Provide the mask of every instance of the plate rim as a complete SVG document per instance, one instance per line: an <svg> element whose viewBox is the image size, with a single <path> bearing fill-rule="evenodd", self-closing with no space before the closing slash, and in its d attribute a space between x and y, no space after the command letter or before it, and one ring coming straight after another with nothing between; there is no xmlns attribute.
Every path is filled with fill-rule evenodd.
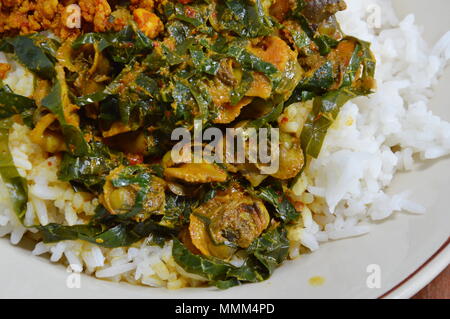
<svg viewBox="0 0 450 319"><path fill-rule="evenodd" d="M439 249L435 252L414 271L389 290L377 298L379 299L410 299L439 275L444 269L450 265L450 235L445 242L439 247Z"/></svg>

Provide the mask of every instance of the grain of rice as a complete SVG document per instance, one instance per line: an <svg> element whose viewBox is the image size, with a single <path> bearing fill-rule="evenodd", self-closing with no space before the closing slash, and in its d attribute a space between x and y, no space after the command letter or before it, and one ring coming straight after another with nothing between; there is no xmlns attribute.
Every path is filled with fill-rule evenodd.
<svg viewBox="0 0 450 319"><path fill-rule="evenodd" d="M124 264L120 264L112 266L111 267L100 270L98 270L94 275L98 278L105 278L117 276L125 273L131 271L137 267L134 263L126 263Z"/></svg>
<svg viewBox="0 0 450 319"><path fill-rule="evenodd" d="M49 223L49 219L47 213L47 209L46 205L44 201L38 198L31 196L30 197L34 207L34 211L35 211L40 224L41 225L45 226Z"/></svg>
<svg viewBox="0 0 450 319"><path fill-rule="evenodd" d="M66 243L64 242L60 242L50 248L51 256L50 260L53 262L58 262L62 257L66 248Z"/></svg>

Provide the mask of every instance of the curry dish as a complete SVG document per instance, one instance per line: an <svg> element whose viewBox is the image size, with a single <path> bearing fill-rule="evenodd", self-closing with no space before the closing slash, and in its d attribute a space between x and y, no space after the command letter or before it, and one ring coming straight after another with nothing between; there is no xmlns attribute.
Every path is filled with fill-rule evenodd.
<svg viewBox="0 0 450 319"><path fill-rule="evenodd" d="M0 0L0 50L35 74L33 96L21 96L2 81L12 69L8 63L0 63L1 174L19 220L24 218L27 200L27 184L14 166L7 142L11 126L16 122L31 128L30 139L50 156L56 156L60 161L58 179L71 185L74 191L90 198L99 198L94 216L82 216L84 224L71 225L55 222L34 226L45 244L67 240L81 240L107 248L128 247L146 238L151 238L150 245L160 245L173 240L172 258L187 272L199 275L220 288L267 279L288 256L290 226L301 223L300 210L304 205L293 189L310 159L318 156L328 129L337 117L341 106L354 97L370 94L374 87L375 60L368 43L342 33L334 14L347 8L343 0L133 0L129 1L75 0ZM279 170L264 175L262 163L174 162L171 151L176 142L171 139L172 130L182 127L193 132L196 120L205 128L279 128ZM230 262L239 257L243 262L238 266Z"/></svg>

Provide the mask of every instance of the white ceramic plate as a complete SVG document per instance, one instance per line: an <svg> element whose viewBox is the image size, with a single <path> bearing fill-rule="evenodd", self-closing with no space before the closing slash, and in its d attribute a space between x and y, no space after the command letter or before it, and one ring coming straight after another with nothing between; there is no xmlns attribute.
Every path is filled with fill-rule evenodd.
<svg viewBox="0 0 450 319"><path fill-rule="evenodd" d="M443 160L419 164L416 172L398 175L391 188L393 192L408 189L412 191L415 199L427 207L428 213L424 216L397 214L387 221L377 225L369 235L325 244L319 251L283 265L267 282L242 286L223 291L212 288L202 289L187 289L172 291L105 282L86 276L82 276L80 289L67 289L66 281L69 275L61 265L53 265L45 258L31 256L30 249L11 246L6 239L0 239L0 297L57 298L377 298L381 296L391 298L409 298L428 283L448 265L450 260L450 197L448 191L450 184L450 156ZM450 28L450 21L446 15L450 10L450 0L396 0L396 6L400 16L410 13L416 14L418 23L425 27L424 31L427 40L433 43ZM450 121L450 68L448 68L440 82L431 106L434 113ZM368 288L366 281L369 275L366 268L370 265L379 265L381 273L381 288ZM319 287L314 287L308 284L308 279L314 276L321 276L326 279L325 284Z"/></svg>

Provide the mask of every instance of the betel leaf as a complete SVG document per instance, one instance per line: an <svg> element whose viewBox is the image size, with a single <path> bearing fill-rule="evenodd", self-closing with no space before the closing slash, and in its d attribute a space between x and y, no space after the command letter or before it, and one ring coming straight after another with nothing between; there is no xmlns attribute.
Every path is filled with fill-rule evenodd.
<svg viewBox="0 0 450 319"><path fill-rule="evenodd" d="M272 101L268 101L267 103L272 103L273 107L272 108L269 112L255 120L248 122L246 125L247 128L254 128L258 129L267 125L268 124L273 122L277 120L280 115L282 114L284 107L284 102L280 102L281 97L274 97Z"/></svg>
<svg viewBox="0 0 450 319"><path fill-rule="evenodd" d="M88 154L79 157L66 153L64 154L58 174L58 178L62 181L72 182L83 186L93 192L100 192L105 182L105 179L109 172L118 166L124 161L121 154L112 153L107 146L99 142L94 142L90 144L90 149Z"/></svg>
<svg viewBox="0 0 450 319"><path fill-rule="evenodd" d="M296 46L300 49L306 47L307 47L311 44L311 40L308 35L303 29L299 28L297 29L299 30L289 30L293 40Z"/></svg>
<svg viewBox="0 0 450 319"><path fill-rule="evenodd" d="M192 48L190 51L192 61L195 67L202 72L212 75L216 75L220 67L220 63L211 59L206 56L204 52L200 49L196 49Z"/></svg>
<svg viewBox="0 0 450 319"><path fill-rule="evenodd" d="M193 79L190 81L182 81L189 89L191 94L195 100L197 104L198 108L198 116L195 118L203 120L206 123L210 114L210 107L212 104L212 99L208 92L206 85L200 80L196 81Z"/></svg>
<svg viewBox="0 0 450 319"><path fill-rule="evenodd" d="M248 249L247 247L247 252L255 257L266 269L268 273L266 276L267 279L270 276L277 266L281 264L287 258L289 249L289 241L287 237L287 232L285 228L281 226L276 228L268 231L254 241Z"/></svg>
<svg viewBox="0 0 450 319"><path fill-rule="evenodd" d="M366 42L353 38L346 38L346 40L350 39L356 42L355 49L345 70L343 70L343 75L338 90L331 91L321 96L316 96L313 103L313 108L308 116L303 130L301 136L302 148L307 155L317 158L323 145L324 140L329 128L336 119L342 106L347 102L355 97L370 94L373 87L376 61L370 49L370 44Z"/></svg>
<svg viewBox="0 0 450 319"><path fill-rule="evenodd" d="M60 47L61 43L57 40L54 38L50 37L44 32L42 33L37 33L30 36L33 40L36 46L37 46L42 49L49 59L54 63L56 63L57 59L57 53Z"/></svg>
<svg viewBox="0 0 450 319"><path fill-rule="evenodd" d="M13 123L12 119L6 119L1 121L0 122L0 175L2 180L8 191L10 201L15 213L21 221L23 220L26 210L26 204L28 200L28 193L26 180L20 176L14 164L14 162L8 146L9 142L9 132L10 128Z"/></svg>
<svg viewBox="0 0 450 319"><path fill-rule="evenodd" d="M153 47L153 41L146 36L137 26L133 21L119 32L93 33L87 33L80 36L72 43L72 48L79 49L84 45L89 44L96 44L99 50L107 52L107 54L113 61L118 63L127 64L146 53L148 53Z"/></svg>
<svg viewBox="0 0 450 319"><path fill-rule="evenodd" d="M42 105L50 110L58 119L62 124L66 124L66 120L64 110L64 101L62 83L58 80L57 80L48 95L42 99Z"/></svg>
<svg viewBox="0 0 450 319"><path fill-rule="evenodd" d="M193 27L199 32L210 35L213 34L213 28L206 24L212 13L210 5L199 3L191 3L188 5L184 5L180 3L167 2L164 6L164 10L165 14L169 21L175 19L184 22Z"/></svg>
<svg viewBox="0 0 450 319"><path fill-rule="evenodd" d="M107 35L106 34L96 33L85 33L77 38L72 44L72 48L76 50L87 44L93 44L91 45L97 44L98 46L99 51L102 51L108 47L112 45L111 41L109 40Z"/></svg>
<svg viewBox="0 0 450 319"><path fill-rule="evenodd" d="M327 61L316 69L311 72L311 75L307 75L299 84L298 86L301 90L305 91L314 92L318 94L322 93L327 90L333 85L335 80L333 72L333 61Z"/></svg>
<svg viewBox="0 0 450 319"><path fill-rule="evenodd" d="M216 9L217 11L217 19L220 29L224 31L231 31L241 37L248 38L253 38L265 36L272 34L274 30L274 25L270 16L266 15L261 0L252 1L248 0L226 0L222 1L218 1Z"/></svg>
<svg viewBox="0 0 450 319"><path fill-rule="evenodd" d="M253 77L251 73L251 72L244 70L240 83L232 90L231 95L230 102L231 100L231 105L235 105L241 101L250 88L253 81Z"/></svg>
<svg viewBox="0 0 450 319"><path fill-rule="evenodd" d="M318 35L320 36L316 36L314 40L318 47L321 54L324 55L328 54L334 48L338 45L339 41L336 40L326 35Z"/></svg>
<svg viewBox="0 0 450 319"><path fill-rule="evenodd" d="M257 196L263 200L271 205L275 210L275 215L285 222L293 221L298 219L299 214L284 193L280 184L276 186L271 186L261 187L257 192Z"/></svg>
<svg viewBox="0 0 450 319"><path fill-rule="evenodd" d="M31 71L35 73L39 76L46 79L52 79L55 75L54 62L47 56L46 51L42 48L38 47L35 43L32 38L24 36L17 36L17 37L5 39L4 41L12 46L15 54L19 61ZM4 45L0 45L0 47L6 48Z"/></svg>
<svg viewBox="0 0 450 319"><path fill-rule="evenodd" d="M166 27L167 31L171 38L173 38L177 44L178 45L182 45L189 38L190 34L190 26L187 24L181 21L176 20L172 20L167 22Z"/></svg>
<svg viewBox="0 0 450 319"><path fill-rule="evenodd" d="M313 98L318 95L313 92L303 90L300 86L297 86L292 93L292 94L289 99L285 102L286 105L290 105L294 103L301 102L305 102L313 99Z"/></svg>
<svg viewBox="0 0 450 319"><path fill-rule="evenodd" d="M175 195L171 192L167 192L165 196L165 205L164 214L160 224L168 227L173 228L178 227L185 224L189 222L189 217L192 211L197 204L197 201L188 197Z"/></svg>
<svg viewBox="0 0 450 319"><path fill-rule="evenodd" d="M259 282L268 279L276 268L287 259L289 250L289 241L287 237L287 230L282 226L269 230L264 233L251 244L246 250L248 256L243 265L237 268L233 268L228 271L226 279L215 282L215 285L219 288L226 289L241 283L242 282Z"/></svg>
<svg viewBox="0 0 450 319"><path fill-rule="evenodd" d="M260 72L267 76L271 81L276 82L281 76L280 71L273 64L264 61L255 55L249 52L245 48L245 44L240 41L230 43L227 50L225 54L236 59L240 63L242 67L248 70L252 70Z"/></svg>
<svg viewBox="0 0 450 319"><path fill-rule="evenodd" d="M139 29L135 23L131 23L131 24L123 29L117 33L110 36L109 39L112 44L112 46L108 48L108 52L114 61L120 63L127 64L134 60L141 55L142 55L151 51L153 47L153 41L150 39L141 31Z"/></svg>
<svg viewBox="0 0 450 319"><path fill-rule="evenodd" d="M80 129L72 124L69 124L66 118L67 115L65 109L69 108L69 104L70 102L65 81L57 78L54 85L49 93L42 101L42 105L52 112L57 118L61 126L61 129L70 153L76 156L82 156L88 153L89 147Z"/></svg>
<svg viewBox="0 0 450 319"><path fill-rule="evenodd" d="M370 50L370 44L351 37L348 37L345 39L355 41L355 48L349 62L347 67L344 72L340 88L347 87L356 87L358 83L356 83L358 78L365 79L373 79L375 71L375 59L372 54ZM368 91L365 93L369 93L368 90L363 87L359 87L363 91Z"/></svg>
<svg viewBox="0 0 450 319"><path fill-rule="evenodd" d="M319 96L314 99L313 108L307 118L301 136L302 147L305 153L317 159L323 144L324 140L329 128L336 119L342 106L351 99L359 95L349 89L340 89L342 90L331 91L323 96Z"/></svg>
<svg viewBox="0 0 450 319"><path fill-rule="evenodd" d="M162 49L165 59L170 66L173 66L178 65L184 62L184 59L179 55L175 52L169 49L166 45L162 44L161 46L163 50Z"/></svg>
<svg viewBox="0 0 450 319"><path fill-rule="evenodd" d="M0 119L5 119L17 114L20 114L25 124L32 126L32 119L31 121L32 114L36 107L34 100L28 98L20 95L15 94L4 88L0 86Z"/></svg>
<svg viewBox="0 0 450 319"><path fill-rule="evenodd" d="M196 101L189 87L186 83L186 81L182 81L181 79L175 78L174 86L172 90L172 97L176 105L175 111L175 115L177 119L187 121L187 122L191 121L194 112L197 113L198 106Z"/></svg>
<svg viewBox="0 0 450 319"><path fill-rule="evenodd" d="M106 98L111 95L102 91L100 91L94 93L74 98L74 103L79 106L84 106L95 103L100 102L106 99Z"/></svg>
<svg viewBox="0 0 450 319"><path fill-rule="evenodd" d="M227 277L227 273L230 269L234 269L234 266L223 261L218 259L212 258L208 258L191 253L180 241L175 239L173 245L172 254L176 263L181 266L184 270L190 273L196 274L206 278L212 281L221 280L225 280Z"/></svg>
<svg viewBox="0 0 450 319"><path fill-rule="evenodd" d="M60 224L52 223L45 226L38 226L38 228L41 232L45 243L52 243L64 240L83 240L107 247L115 247L126 246L133 242L128 236L125 225L120 225L105 230L101 225L97 226L89 225L83 225L65 226Z"/></svg>
<svg viewBox="0 0 450 319"><path fill-rule="evenodd" d="M358 43L357 46L360 47L360 52L358 52L358 56L353 55L350 65L354 65L351 70L349 67L349 69L352 73L352 79L356 81L352 85L353 89L357 91L359 95L366 95L371 93L374 85L375 72L376 66L376 59L370 49L370 43L354 38L349 37ZM356 66L359 61L360 65L358 69ZM359 80L358 77L358 71L362 72L359 75Z"/></svg>
<svg viewBox="0 0 450 319"><path fill-rule="evenodd" d="M149 122L154 115L158 115L162 110L155 102L155 98L159 97L160 92L156 80L144 73L142 68L134 64L126 66L116 78L105 88L104 93L109 95L105 99L101 105L101 110L100 119L119 120L124 124L128 125L132 130L136 130L145 124L144 122Z"/></svg>
<svg viewBox="0 0 450 319"><path fill-rule="evenodd" d="M158 225L154 220L147 220L143 222L138 222L130 221L126 222L117 220L116 217L106 212L104 208L99 208L103 215L99 220L94 218L90 224L84 225L64 226L64 225L52 223L45 226L37 226L43 237L44 243L53 243L65 240L83 240L107 248L128 247L142 239L149 237L150 235L163 238L168 239L174 236L178 230L172 229Z"/></svg>
<svg viewBox="0 0 450 319"><path fill-rule="evenodd" d="M143 60L143 64L151 71L154 72L158 72L163 68L167 68L169 64L167 58L165 58L164 51L164 47L163 50L153 50L152 53L148 54L146 58Z"/></svg>
<svg viewBox="0 0 450 319"><path fill-rule="evenodd" d="M326 35L318 33L315 29L317 26L316 24L312 24L298 11L294 12L294 16L300 24L301 28L306 34L317 46L320 54L324 56L328 54L332 49L332 48L336 47L339 42L332 38Z"/></svg>
<svg viewBox="0 0 450 319"><path fill-rule="evenodd" d="M243 265L238 267L218 259L211 257L207 257L193 254L179 241L174 239L172 252L175 262L182 267L185 271L204 277L216 285L219 289L226 289L244 282L258 282L268 279L275 268L287 258L289 246L289 242L287 238L287 233L283 226L267 231L260 237L253 242L250 247L246 249L247 257Z"/></svg>

